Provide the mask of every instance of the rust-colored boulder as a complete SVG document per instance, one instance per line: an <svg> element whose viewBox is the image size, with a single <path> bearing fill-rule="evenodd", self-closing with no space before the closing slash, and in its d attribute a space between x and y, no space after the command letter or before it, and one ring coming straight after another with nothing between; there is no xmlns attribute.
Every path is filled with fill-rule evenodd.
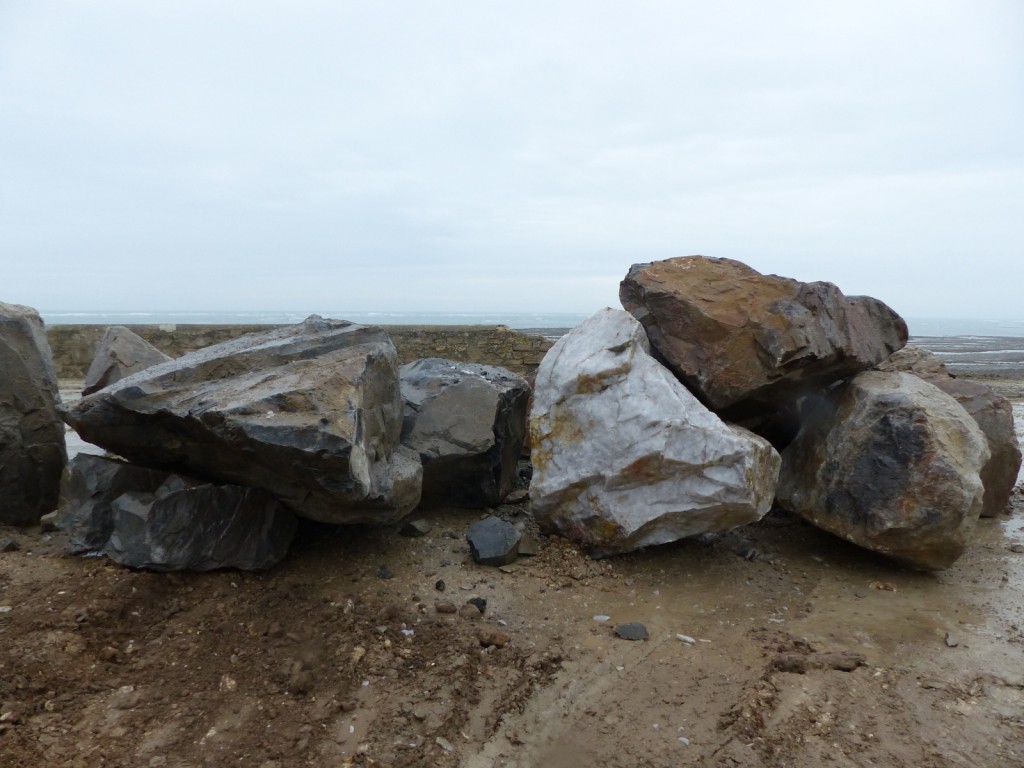
<svg viewBox="0 0 1024 768"><path fill-rule="evenodd" d="M621 304L643 324L655 350L679 378L708 405L726 418L739 418L789 405L800 395L874 366L907 343L907 324L885 304L871 297L845 296L835 285L823 282L807 283L773 275L763 275L737 260L692 256L634 265L620 285Z"/></svg>

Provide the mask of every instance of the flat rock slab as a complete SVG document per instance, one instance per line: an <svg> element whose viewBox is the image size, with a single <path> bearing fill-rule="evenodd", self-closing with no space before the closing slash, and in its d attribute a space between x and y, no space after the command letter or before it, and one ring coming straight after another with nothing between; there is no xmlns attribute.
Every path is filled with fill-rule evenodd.
<svg viewBox="0 0 1024 768"><path fill-rule="evenodd" d="M314 316L300 324L244 336L135 373L83 399L64 411L64 418L86 440L138 464L187 474L213 482L259 488L279 499L298 514L329 523L388 523L397 521L415 507L419 500L422 472L416 453L400 445L402 406L395 349L384 330Z"/></svg>
<svg viewBox="0 0 1024 768"><path fill-rule="evenodd" d="M36 311L28 307L0 302L0 523L25 526L37 524L43 515L57 509L61 474L67 461L63 424L58 411L60 400L56 375L42 320Z"/></svg>
<svg viewBox="0 0 1024 768"><path fill-rule="evenodd" d="M518 547L521 536L520 531L512 524L495 517L489 517L469 525L466 537L471 549L471 553L475 562L486 565L502 566L514 562L518 554Z"/></svg>
<svg viewBox="0 0 1024 768"><path fill-rule="evenodd" d="M803 393L852 375L880 362L907 342L907 324L884 303L869 297L846 297L835 285L823 282L807 283L773 275L763 275L743 263L729 259L693 256L633 265L620 285L621 304L642 322L654 348L681 380L708 405L729 420L790 404Z"/></svg>
<svg viewBox="0 0 1024 768"><path fill-rule="evenodd" d="M546 357L538 372L531 421L531 444L534 472L530 488L531 510L541 526L581 543L594 557L616 554L708 532L723 531L761 519L771 506L781 458L767 441L746 430L726 424L697 400L665 367L652 357L644 328L626 311L603 309L559 340Z"/></svg>
<svg viewBox="0 0 1024 768"><path fill-rule="evenodd" d="M938 570L949 566L963 553L982 508L983 488L979 474L990 453L978 425L952 397L912 374L871 371L860 374L820 399L813 410L805 415L804 427L784 453L777 496L779 504L832 533L920 570Z"/></svg>
<svg viewBox="0 0 1024 768"><path fill-rule="evenodd" d="M405 402L402 444L418 452L423 465L422 505L454 504L471 508L495 506L512 490L526 431L530 387L522 377L500 367L472 364L437 358L426 358L403 365L400 370L401 390Z"/></svg>

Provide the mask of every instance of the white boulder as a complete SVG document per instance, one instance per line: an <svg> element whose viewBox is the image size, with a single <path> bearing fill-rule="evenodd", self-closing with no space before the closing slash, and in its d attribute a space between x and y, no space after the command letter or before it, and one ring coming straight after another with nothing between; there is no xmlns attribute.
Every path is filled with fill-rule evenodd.
<svg viewBox="0 0 1024 768"><path fill-rule="evenodd" d="M531 453L534 469L530 493L533 513L543 526L577 541L595 556L615 554L706 532L721 531L758 520L770 509L782 460L767 441L746 430L726 424L696 399L669 371L652 357L644 328L627 312L604 308L565 336L549 351L538 370L530 425Z"/></svg>

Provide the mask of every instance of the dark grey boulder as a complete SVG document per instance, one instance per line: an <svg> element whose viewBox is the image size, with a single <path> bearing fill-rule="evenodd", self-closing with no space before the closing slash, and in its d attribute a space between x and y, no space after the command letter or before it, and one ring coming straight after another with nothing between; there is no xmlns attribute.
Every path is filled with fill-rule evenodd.
<svg viewBox="0 0 1024 768"><path fill-rule="evenodd" d="M990 455L985 439L976 423L953 398L926 381L907 373L866 371L828 392L805 413L804 426L782 455L782 467L776 497L779 504L827 531L923 571L947 568L964 552L982 507L983 488L979 473Z"/></svg>
<svg viewBox="0 0 1024 768"><path fill-rule="evenodd" d="M879 370L908 372L931 383L954 398L975 420L985 436L991 455L981 471L981 479L985 490L981 517L994 517L1007 510L1021 465L1022 456L1015 428L1011 402L984 384L973 380L956 378L948 370L937 355L921 348L909 345L877 366Z"/></svg>
<svg viewBox="0 0 1024 768"><path fill-rule="evenodd" d="M88 395L105 387L129 375L172 359L141 337L124 326L110 326L99 341L92 363L87 372L82 395Z"/></svg>
<svg viewBox="0 0 1024 768"><path fill-rule="evenodd" d="M70 461L61 485L61 503L58 511L57 526L68 534L70 552L101 551L113 532L112 502L125 493L154 493L169 477L169 472L142 467L114 459L80 453Z"/></svg>
<svg viewBox="0 0 1024 768"><path fill-rule="evenodd" d="M58 410L60 399L56 375L42 320L35 310L27 307L0 302L0 523L24 526L37 524L43 515L57 508L61 474L67 460L63 426Z"/></svg>
<svg viewBox="0 0 1024 768"><path fill-rule="evenodd" d="M248 570L263 570L276 565L286 554L296 529L296 517L279 502L262 491L234 486L196 485L172 475L156 493L124 493L111 503L112 534L101 552L116 562L129 567L161 571L206 571L225 568Z"/></svg>
<svg viewBox="0 0 1024 768"><path fill-rule="evenodd" d="M398 444L403 421L396 350L384 330L314 316L299 324L244 336L135 373L83 399L64 411L64 418L86 440L139 464L188 474L207 481L263 489L302 516L329 523L386 523L398 521L419 502L422 472L418 455Z"/></svg>
<svg viewBox="0 0 1024 768"><path fill-rule="evenodd" d="M500 566L514 562L518 554L518 547L521 536L520 531L512 524L495 517L488 517L470 525L467 532L467 538L474 561L481 564Z"/></svg>
<svg viewBox="0 0 1024 768"><path fill-rule="evenodd" d="M494 506L512 490L526 431L530 388L525 379L500 367L471 364L436 358L415 361L400 367L401 389L405 404L402 443L418 453L423 465L423 485L422 504L426 506L448 503L474 508Z"/></svg>

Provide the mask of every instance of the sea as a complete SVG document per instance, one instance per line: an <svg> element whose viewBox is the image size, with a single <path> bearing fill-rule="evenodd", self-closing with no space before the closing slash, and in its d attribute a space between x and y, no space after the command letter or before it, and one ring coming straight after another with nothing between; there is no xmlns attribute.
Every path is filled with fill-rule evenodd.
<svg viewBox="0 0 1024 768"><path fill-rule="evenodd" d="M574 327L587 318L591 313L547 312L459 312L353 311L314 308L306 310L198 311L194 310L168 311L141 311L47 310L39 312L47 324L88 324L111 325L154 324L286 324L299 322L312 314L372 325L504 325L514 329L564 330ZM995 320L933 318L909 318L906 322L913 337L1024 337L1024 319Z"/></svg>

